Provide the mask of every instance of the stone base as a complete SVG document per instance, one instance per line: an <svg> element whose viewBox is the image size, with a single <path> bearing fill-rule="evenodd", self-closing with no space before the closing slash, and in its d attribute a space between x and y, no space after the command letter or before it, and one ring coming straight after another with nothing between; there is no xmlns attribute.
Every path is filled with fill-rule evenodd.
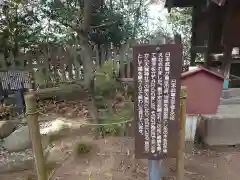
<svg viewBox="0 0 240 180"><path fill-rule="evenodd" d="M198 132L202 133L197 135L202 137L203 141L206 145L213 146L227 146L236 145L240 144L240 118L224 118L220 119L216 118L212 118L214 119L200 120L203 121L199 124L202 126L197 128L202 130Z"/></svg>

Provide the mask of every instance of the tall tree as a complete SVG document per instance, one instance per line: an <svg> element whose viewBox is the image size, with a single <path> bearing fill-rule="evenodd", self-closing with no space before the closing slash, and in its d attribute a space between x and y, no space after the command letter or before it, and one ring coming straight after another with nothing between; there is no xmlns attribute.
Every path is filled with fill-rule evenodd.
<svg viewBox="0 0 240 180"><path fill-rule="evenodd" d="M84 54L83 64L85 71L85 83L88 87L92 78L93 71L92 50L92 42L99 45L112 43L117 46L117 45L121 45L122 42L130 37L136 37L138 33L138 27L140 27L141 15L141 9L143 5L143 0L134 0L126 2L126 0L115 1L91 0L70 0L65 2L58 0L49 1L45 0L42 0L42 10L46 16L59 23L65 27L65 28L69 28L75 33L81 48ZM137 16L135 20L135 16Z"/></svg>
<svg viewBox="0 0 240 180"><path fill-rule="evenodd" d="M191 14L192 10L191 8L172 8L170 13L168 17L167 18L172 28L174 34L179 34L182 36L183 50L184 64L189 64L190 60L190 56L191 40L191 26L192 18Z"/></svg>
<svg viewBox="0 0 240 180"><path fill-rule="evenodd" d="M7 57L12 53L14 57L17 57L20 51L24 49L29 48L37 42L39 38L39 34L41 30L38 17L35 13L37 9L31 4L26 5L24 1L18 0L11 0L5 1L1 4L0 10L0 14L2 14L0 18L0 51Z"/></svg>
<svg viewBox="0 0 240 180"><path fill-rule="evenodd" d="M35 1L13 0L8 0L1 4L0 13L4 15L0 17L0 50L7 57L12 53L16 58L22 50L38 49L39 46L46 44L50 44L59 46L76 45L81 48L84 57L82 62L85 70L85 75L86 85L88 86L92 78L93 66L92 53L93 55L93 45L106 45L107 48L111 43L115 46L120 46L128 39L138 38L146 32L146 29L144 25L147 19L147 6L144 0L60 0L45 0Z"/></svg>

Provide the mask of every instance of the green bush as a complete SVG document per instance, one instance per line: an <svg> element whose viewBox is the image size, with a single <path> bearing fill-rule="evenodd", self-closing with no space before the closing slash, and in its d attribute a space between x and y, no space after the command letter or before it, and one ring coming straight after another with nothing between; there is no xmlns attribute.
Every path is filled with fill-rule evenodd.
<svg viewBox="0 0 240 180"><path fill-rule="evenodd" d="M123 124L112 124L113 123L119 123L124 121L131 120L133 116L133 103L131 102L127 102L124 106L119 109L115 112L111 110L107 111L104 116L100 117L100 123L103 124L110 124L110 125L105 126L101 127L101 130L103 134L110 134L119 135L124 133L126 129L125 123Z"/></svg>
<svg viewBox="0 0 240 180"><path fill-rule="evenodd" d="M100 96L98 95L94 97L95 101L95 105L97 109L106 109L107 107L107 103L106 103L104 98L102 97L104 96Z"/></svg>
<svg viewBox="0 0 240 180"><path fill-rule="evenodd" d="M119 72L119 70L115 61L106 61L101 67L96 70L95 79L95 88L94 92L95 104L98 110L99 109L105 109L104 114L99 117L99 123L102 124L112 124L110 125L100 127L100 131L104 134L114 134L116 135L123 134L125 130L126 129L125 124L113 124L111 123L116 123L124 121L129 120L133 117L133 103L131 102L117 102L119 106L114 108L109 106L109 102L112 103L112 101L113 97L116 101L116 92L125 92L126 95L132 95L133 90L130 88L125 89L123 84L122 84L116 80L116 76Z"/></svg>
<svg viewBox="0 0 240 180"><path fill-rule="evenodd" d="M117 65L115 61L106 61L103 65L96 70L95 77L95 96L110 97L114 95L118 86L118 84L116 81L115 74L118 74L119 71Z"/></svg>

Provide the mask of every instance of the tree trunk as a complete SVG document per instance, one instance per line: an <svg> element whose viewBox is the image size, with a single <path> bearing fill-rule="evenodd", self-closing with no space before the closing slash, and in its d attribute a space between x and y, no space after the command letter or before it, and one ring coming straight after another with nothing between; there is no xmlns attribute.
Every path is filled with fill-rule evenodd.
<svg viewBox="0 0 240 180"><path fill-rule="evenodd" d="M91 47L90 47L87 45L82 46L84 47L84 57L83 61L84 73L84 83L86 87L89 87L90 84L92 79L93 79L93 68L92 53Z"/></svg>
<svg viewBox="0 0 240 180"><path fill-rule="evenodd" d="M94 76L93 75L93 60L92 58L93 54L91 46L89 43L88 34L88 32L90 28L92 14L93 8L92 10L93 0L84 0L84 11L83 16L84 14L83 23L81 27L78 31L78 33L79 41L83 50L84 56L83 60L84 74L84 82L85 88L90 88L91 82Z"/></svg>

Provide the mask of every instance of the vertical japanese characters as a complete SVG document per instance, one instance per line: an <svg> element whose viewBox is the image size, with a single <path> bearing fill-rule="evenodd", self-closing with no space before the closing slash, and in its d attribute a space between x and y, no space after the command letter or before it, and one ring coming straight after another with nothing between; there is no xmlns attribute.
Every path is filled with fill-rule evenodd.
<svg viewBox="0 0 240 180"><path fill-rule="evenodd" d="M167 137L168 139L168 129L169 111L169 88L170 70L170 52L166 52L164 55L165 59L164 66L164 84L163 89L164 97L163 114L163 153L167 153L168 149L167 146L168 142Z"/></svg>
<svg viewBox="0 0 240 180"><path fill-rule="evenodd" d="M138 117L138 130L141 135L144 135L144 127L143 110L143 97L144 99L143 92L143 57L140 53L138 56L137 65L137 84L138 82L137 90L137 94L138 98L137 96L138 103L137 101Z"/></svg>
<svg viewBox="0 0 240 180"><path fill-rule="evenodd" d="M150 126L151 142L151 152L152 154L156 153L157 149L156 144L157 146L156 136L157 138L156 128L157 130L156 123L156 76L157 58L157 54L155 53L151 53L151 66L150 71L151 69L150 77L151 75L150 82L150 100L151 98L150 109L151 111L150 118L151 116L150 120L151 128Z"/></svg>
<svg viewBox="0 0 240 180"><path fill-rule="evenodd" d="M169 119L173 121L174 120L176 120L176 113L175 115L176 107L176 79L171 79L171 84L170 82L171 88L171 93L170 97L171 95L170 102L170 117Z"/></svg>
<svg viewBox="0 0 240 180"><path fill-rule="evenodd" d="M146 153L150 152L149 151L150 145L150 140L149 142L150 135L149 131L150 129L149 123L150 125L149 118L149 88L150 90L149 83L149 55L150 54L146 53L144 55L144 73L144 140L145 138L144 144L144 148Z"/></svg>
<svg viewBox="0 0 240 180"><path fill-rule="evenodd" d="M156 132L157 130L157 152L160 153L162 152L162 114L163 110L162 106L163 100L163 62L164 62L162 53L158 53L157 74L157 122L156 120L157 127Z"/></svg>

